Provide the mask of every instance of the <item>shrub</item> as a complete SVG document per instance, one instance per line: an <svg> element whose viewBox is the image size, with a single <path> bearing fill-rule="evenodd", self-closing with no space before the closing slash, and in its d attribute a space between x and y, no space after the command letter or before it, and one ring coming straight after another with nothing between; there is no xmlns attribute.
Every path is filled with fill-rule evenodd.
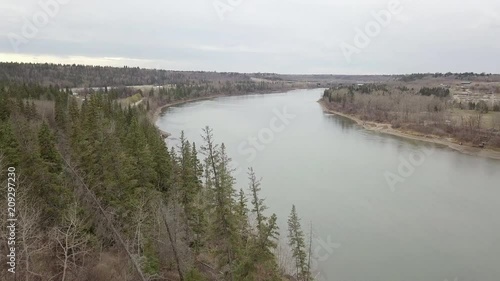
<svg viewBox="0 0 500 281"><path fill-rule="evenodd" d="M492 137L489 142L489 144L495 147L500 147L500 135L495 135L497 136Z"/></svg>
<svg viewBox="0 0 500 281"><path fill-rule="evenodd" d="M478 102L475 107L476 111L479 111L481 113L488 113L489 109L487 103L484 101L482 100Z"/></svg>
<svg viewBox="0 0 500 281"><path fill-rule="evenodd" d="M450 93L450 90L448 89L438 87L436 88L430 88L424 87L420 89L419 93L424 96L429 96L433 95L437 97L448 97Z"/></svg>
<svg viewBox="0 0 500 281"><path fill-rule="evenodd" d="M469 102L468 106L469 108L469 110L475 110L476 106L477 105L473 102Z"/></svg>

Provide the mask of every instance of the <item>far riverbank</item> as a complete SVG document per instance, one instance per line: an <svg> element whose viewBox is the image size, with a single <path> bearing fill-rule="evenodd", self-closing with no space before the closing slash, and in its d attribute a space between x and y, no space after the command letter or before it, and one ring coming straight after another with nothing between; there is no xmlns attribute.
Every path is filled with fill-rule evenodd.
<svg viewBox="0 0 500 281"><path fill-rule="evenodd" d="M325 112L344 117L354 121L365 129L410 139L424 141L446 146L452 149L468 155L477 156L500 160L500 151L489 149L484 149L463 144L461 144L452 138L444 138L433 135L425 135L417 132L394 129L391 124L380 123L368 121L364 121L354 116L335 111L327 107L323 100L319 100L318 102L321 106L324 112Z"/></svg>

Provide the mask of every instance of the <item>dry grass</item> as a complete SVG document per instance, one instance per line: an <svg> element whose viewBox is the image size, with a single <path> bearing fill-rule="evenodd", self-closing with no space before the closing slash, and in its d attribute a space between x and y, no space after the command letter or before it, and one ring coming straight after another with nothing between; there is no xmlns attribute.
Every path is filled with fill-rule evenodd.
<svg viewBox="0 0 500 281"><path fill-rule="evenodd" d="M423 96L419 94L420 88L415 87L417 83L393 83L385 86L387 91L374 90L370 93L361 93L359 89L353 88L354 98L347 88L335 89L326 100L329 108L335 111L358 117L361 120L387 124L391 124L393 128L402 131L411 131L426 135L433 135L442 138L452 138L458 141L477 146L500 147L500 112L492 112L482 114L478 111L459 109L451 97L447 98L442 98L431 96ZM422 84L427 80L422 80L417 82L426 87L434 87L434 84ZM405 91L400 90L401 85L409 89Z"/></svg>
<svg viewBox="0 0 500 281"><path fill-rule="evenodd" d="M494 112L490 111L490 112L486 114L482 114L481 121L481 128L486 129L500 129L500 112ZM461 118L463 117L470 118L476 116L477 116L478 112L473 110L450 109L450 111L451 117L454 122L460 122Z"/></svg>

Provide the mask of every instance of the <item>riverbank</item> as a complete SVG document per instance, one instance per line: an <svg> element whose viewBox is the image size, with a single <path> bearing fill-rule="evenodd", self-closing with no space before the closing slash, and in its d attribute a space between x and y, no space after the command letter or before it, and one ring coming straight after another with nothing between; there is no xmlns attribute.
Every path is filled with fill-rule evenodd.
<svg viewBox="0 0 500 281"><path fill-rule="evenodd" d="M149 116L151 122L155 125L161 134L162 136L166 138L170 136L170 133L166 132L162 130L157 126L156 125L156 123L158 119L164 111L170 107L185 104L187 103L199 101L212 99L220 97L222 97L225 95L212 95L214 96L199 97L190 99L182 100L170 103L160 106L152 111L152 115Z"/></svg>
<svg viewBox="0 0 500 281"><path fill-rule="evenodd" d="M329 113L347 118L355 122L364 129L374 131L404 138L428 142L445 146L462 153L473 156L483 157L500 160L500 151L489 149L484 149L462 144L452 138L444 138L433 135L426 135L416 132L397 129L394 129L391 124L380 123L368 121L364 121L354 116L333 110L327 107L323 100L319 100L318 102L321 106L323 111Z"/></svg>
<svg viewBox="0 0 500 281"><path fill-rule="evenodd" d="M163 112L164 111L170 107L175 106L182 105L188 103L200 101L213 99L215 98L224 97L228 95L212 95L214 96L199 97L185 100L175 101L177 102L168 103L159 107L155 109L152 116L151 115L151 120L153 123L157 123L156 122Z"/></svg>

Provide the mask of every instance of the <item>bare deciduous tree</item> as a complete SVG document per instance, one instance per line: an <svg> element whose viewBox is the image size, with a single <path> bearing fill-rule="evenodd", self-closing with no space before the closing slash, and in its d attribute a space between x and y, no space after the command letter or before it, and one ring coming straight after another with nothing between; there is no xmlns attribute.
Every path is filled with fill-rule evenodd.
<svg viewBox="0 0 500 281"><path fill-rule="evenodd" d="M182 281L184 280L184 276L183 271L181 267L181 263L178 250L176 241L173 239L172 230L170 226L170 224L168 220L168 210L165 205L164 202L160 201L159 200L157 208L158 212L157 216L163 218L164 225L167 231L169 242L172 248L173 253L176 265L176 268L179 275L180 280Z"/></svg>
<svg viewBox="0 0 500 281"><path fill-rule="evenodd" d="M62 268L62 275L61 280L65 281L67 277L68 272L73 270L78 267L78 260L89 252L87 248L89 241L89 237L85 235L82 230L85 224L84 220L79 217L78 210L78 204L73 203L63 218L63 222L60 227L55 227L53 231L53 237L60 251L57 256L58 259Z"/></svg>
<svg viewBox="0 0 500 281"><path fill-rule="evenodd" d="M500 130L500 113L495 113L497 112L493 113L492 122L492 127L495 129Z"/></svg>
<svg viewBox="0 0 500 281"><path fill-rule="evenodd" d="M143 248L143 230L144 224L148 217L147 207L148 201L144 194L141 194L141 196L137 205L134 213L135 235L135 244L137 252L137 255L141 256L141 252Z"/></svg>
<svg viewBox="0 0 500 281"><path fill-rule="evenodd" d="M42 252L47 248L47 244L42 243L43 238L42 233L38 226L38 222L40 221L41 214L39 208L37 208L35 204L29 200L27 193L30 189L31 186L24 181L21 184L24 188L17 192L17 204L18 224L19 228L18 232L19 236L21 254L19 259L24 263L25 277L26 281L30 280L32 276L43 277L41 274L36 272L31 266L31 262L32 256Z"/></svg>

